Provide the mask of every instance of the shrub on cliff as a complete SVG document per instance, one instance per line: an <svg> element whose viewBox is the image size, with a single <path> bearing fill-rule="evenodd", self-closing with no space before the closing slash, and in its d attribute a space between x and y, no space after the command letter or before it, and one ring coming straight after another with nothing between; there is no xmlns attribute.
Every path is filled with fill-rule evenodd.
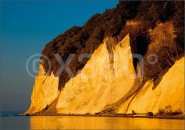
<svg viewBox="0 0 185 130"><path fill-rule="evenodd" d="M175 39L174 29L175 29L171 21L167 22L158 24L154 29L150 31L150 36L151 42L148 48L147 52L144 57L144 77L147 79L151 79L155 80L160 77L159 75L164 73L165 72L174 64L177 59L181 57L183 53L183 49L179 46L179 44ZM150 57L154 59L149 59L150 55L155 55ZM151 62L155 61L156 59L156 61L153 65Z"/></svg>
<svg viewBox="0 0 185 130"><path fill-rule="evenodd" d="M178 109L179 110L172 110L172 106L170 105L166 106L163 110L162 108L158 110L158 111L157 115L160 116L169 116L178 115L183 113L182 110Z"/></svg>

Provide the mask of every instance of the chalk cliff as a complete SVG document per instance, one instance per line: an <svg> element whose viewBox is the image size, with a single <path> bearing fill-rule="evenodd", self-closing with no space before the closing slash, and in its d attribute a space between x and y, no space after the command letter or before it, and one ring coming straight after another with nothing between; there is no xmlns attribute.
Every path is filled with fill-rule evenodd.
<svg viewBox="0 0 185 130"><path fill-rule="evenodd" d="M98 14L94 16L82 27L74 27L70 30L60 35L55 39L46 45L42 53L51 60L51 70L50 74L46 74L48 66L47 64L40 64L40 71L35 79L35 83L33 89L30 108L24 113L30 115L38 114L42 115L63 114L118 114L133 113L133 111L137 113L145 113L149 112L158 113L161 111L184 113L184 55L183 53L184 47L181 43L183 39L181 35L183 32L176 14L181 14L182 10L178 10L181 4L176 1L174 5L170 2L157 3L152 1L149 5L147 2L120 2L116 8L106 11L103 15ZM57 70L60 66L54 56L55 53L59 53L62 59L67 59L68 54L75 54L74 59L67 65L75 75L71 78L66 72L62 72L60 75L56 75ZM164 6L163 14L154 15L153 19L149 22L147 21L150 14L142 10L143 6L150 11L157 10ZM90 58L85 60L79 61L80 54L91 54ZM133 10L129 7L137 8L137 10ZM174 6L174 11L169 7ZM173 15L167 13L172 11ZM105 23L101 23L102 19ZM129 12L124 12L126 10Z"/></svg>
<svg viewBox="0 0 185 130"><path fill-rule="evenodd" d="M92 55L92 56L79 74L67 82L62 91L58 91L58 78L52 74L49 76L44 76L44 72L41 64L40 67L41 71L37 76L35 82L32 95L32 103L30 108L26 113L34 114L43 110L51 105L55 102L55 106L49 111L45 110L46 111L42 113L51 114L57 113L62 114L70 114L68 113L79 114L94 113L101 112L107 105L116 103L117 102L128 93L129 90L134 89L134 83L136 80L136 73L133 66L132 55L130 45L130 39L128 34L124 39L113 48L113 61L111 64L108 50L106 45L110 40L110 38L106 38L104 41ZM184 110L184 57L180 58L182 59L176 61L175 63L162 78L162 79L155 89L152 89L154 85L152 81L148 81L144 84L142 89L132 96L126 101L121 104L117 111L119 113L131 113L133 110L140 113L145 113L151 111L157 113L160 108L164 108L171 105L173 110ZM114 104L112 107L115 108Z"/></svg>

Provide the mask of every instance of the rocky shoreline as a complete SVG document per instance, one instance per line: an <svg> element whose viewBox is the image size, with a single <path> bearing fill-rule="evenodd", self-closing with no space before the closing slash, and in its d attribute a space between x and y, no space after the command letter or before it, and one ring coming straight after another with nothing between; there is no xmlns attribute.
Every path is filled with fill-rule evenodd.
<svg viewBox="0 0 185 130"><path fill-rule="evenodd" d="M85 114L50 114L46 115L40 114L28 115L28 114L26 115L20 114L16 116L80 116L95 117L118 117L122 118L120 117L125 118L150 118L165 119L179 119L183 120L185 119L185 115L184 114L174 115L173 116L167 115L153 115L151 116L146 114L148 113L134 114L102 114L96 113L98 114L92 114L89 113Z"/></svg>

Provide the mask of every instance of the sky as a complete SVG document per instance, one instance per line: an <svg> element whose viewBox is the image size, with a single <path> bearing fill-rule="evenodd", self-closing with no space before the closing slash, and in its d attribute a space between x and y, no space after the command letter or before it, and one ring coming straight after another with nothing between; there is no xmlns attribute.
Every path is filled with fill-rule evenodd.
<svg viewBox="0 0 185 130"><path fill-rule="evenodd" d="M29 75L26 69L26 63L29 58L30 57L35 54L40 54L45 45L50 41L60 34L71 28L73 26L82 26L93 14L98 13L102 13L107 9L115 7L119 0L1 0L0 3L0 68L0 112L6 112L4 111L14 112L18 111L23 112L29 108L32 90L34 83L34 78Z"/></svg>

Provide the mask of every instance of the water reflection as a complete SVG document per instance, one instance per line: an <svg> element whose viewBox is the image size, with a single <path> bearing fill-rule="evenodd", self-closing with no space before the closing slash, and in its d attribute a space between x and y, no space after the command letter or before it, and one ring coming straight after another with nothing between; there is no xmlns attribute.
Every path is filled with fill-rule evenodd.
<svg viewBox="0 0 185 130"><path fill-rule="evenodd" d="M30 128L33 129L177 129L184 129L184 120L155 119L139 118L122 118L116 117L95 117L69 116L36 116L34 117L30 117Z"/></svg>

